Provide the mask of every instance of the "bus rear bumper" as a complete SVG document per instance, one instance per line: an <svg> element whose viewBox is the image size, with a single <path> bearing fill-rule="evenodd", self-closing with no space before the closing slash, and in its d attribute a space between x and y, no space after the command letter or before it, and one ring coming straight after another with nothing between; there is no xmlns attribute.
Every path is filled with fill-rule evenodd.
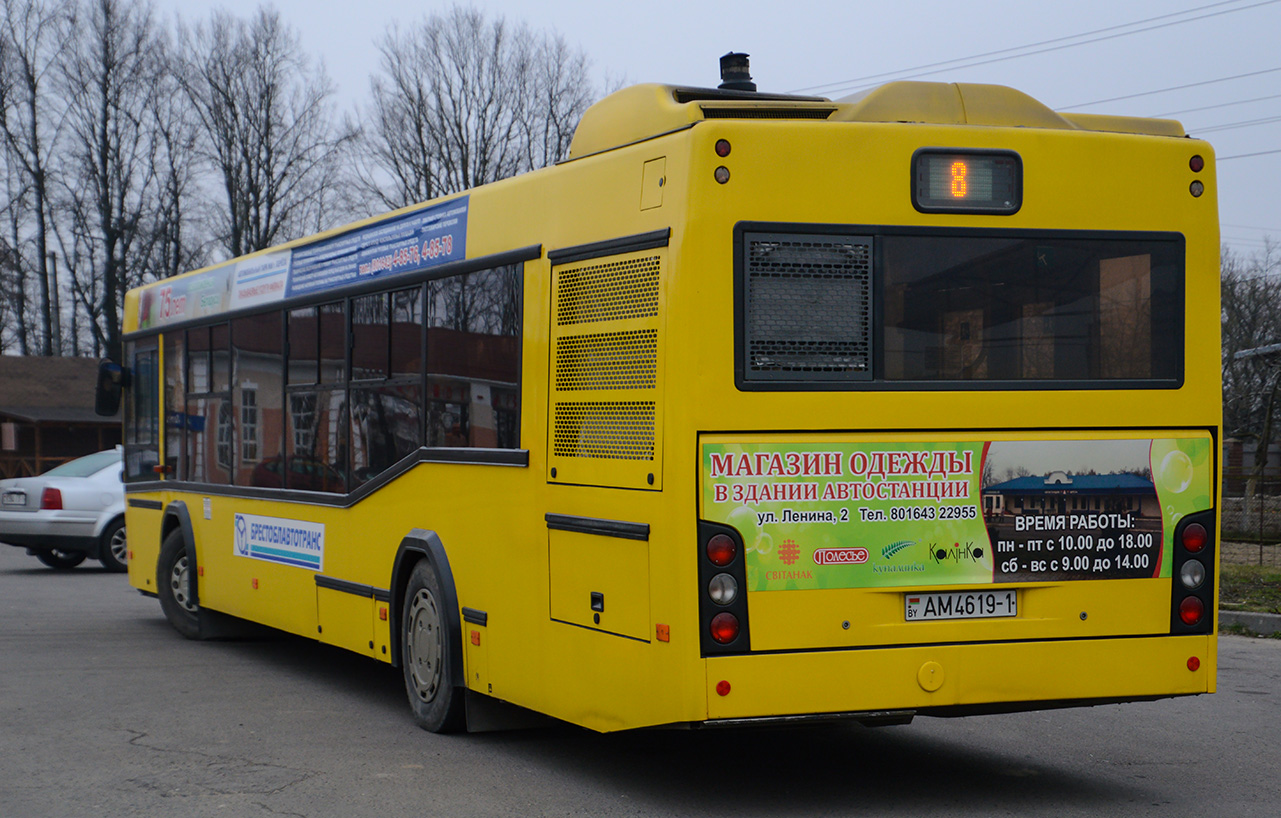
<svg viewBox="0 0 1281 818"><path fill-rule="evenodd" d="M708 721L771 718L793 714L834 714L913 710L922 715L947 715L1039 709L1199 694L1214 691L1215 660L1211 636L1202 635L926 646L708 657L707 664Z"/></svg>

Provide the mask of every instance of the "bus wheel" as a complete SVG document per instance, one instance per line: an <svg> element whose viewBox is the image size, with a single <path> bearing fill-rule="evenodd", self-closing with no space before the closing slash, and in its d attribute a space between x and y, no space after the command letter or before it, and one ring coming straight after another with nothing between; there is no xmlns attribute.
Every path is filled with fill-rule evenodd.
<svg viewBox="0 0 1281 818"><path fill-rule="evenodd" d="M107 571L119 573L127 571L127 543L125 522L122 518L112 522L104 532L101 538L99 557L100 562Z"/></svg>
<svg viewBox="0 0 1281 818"><path fill-rule="evenodd" d="M190 561L181 530L175 529L166 536L162 545L157 563L157 590L162 610L167 620L180 634L189 639L198 639L200 635L199 607L194 600L194 567Z"/></svg>
<svg viewBox="0 0 1281 818"><path fill-rule="evenodd" d="M70 552L58 550L36 552L37 559L46 566L60 570L69 570L81 564L86 558L86 554L79 552Z"/></svg>
<svg viewBox="0 0 1281 818"><path fill-rule="evenodd" d="M422 728L439 733L455 732L464 726L463 693L452 686L451 649L455 635L451 633L443 604L444 597L437 573L424 559L416 565L410 577L403 608L402 625L402 666L408 698L416 721Z"/></svg>

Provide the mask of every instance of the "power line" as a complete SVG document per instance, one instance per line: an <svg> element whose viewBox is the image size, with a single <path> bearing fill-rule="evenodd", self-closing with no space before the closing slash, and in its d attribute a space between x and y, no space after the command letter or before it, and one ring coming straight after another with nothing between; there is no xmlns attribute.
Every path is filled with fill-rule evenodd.
<svg viewBox="0 0 1281 818"><path fill-rule="evenodd" d="M1281 122L1281 116L1275 116L1271 117L1246 121L1242 121L1201 128L1189 129L1194 131L1198 134L1201 134L1214 132Z"/></svg>
<svg viewBox="0 0 1281 818"><path fill-rule="evenodd" d="M1266 155L1281 154L1281 149L1274 149L1265 151L1222 157L1217 157L1216 161L1220 163L1236 159L1249 158Z"/></svg>
<svg viewBox="0 0 1281 818"><path fill-rule="evenodd" d="M1274 94L1255 98L1212 105L1189 109L1151 114L1148 116L1152 118L1160 118L1199 112L1216 109L1252 103L1274 99L1281 98L1281 94Z"/></svg>
<svg viewBox="0 0 1281 818"><path fill-rule="evenodd" d="M1235 224L1221 223L1221 227L1224 227L1236 229L1242 229L1260 231L1273 231L1281 233L1281 228L1271 227L1263 227L1259 226Z"/></svg>
<svg viewBox="0 0 1281 818"><path fill-rule="evenodd" d="M973 67L1104 41L1273 4L1281 0L1264 0L1243 6L1215 11L1200 15L1113 34L1107 33L1174 17L1179 17L1235 3L1241 0L1225 0L1219 2L1123 24L1011 48L914 67L798 89L803 92L822 89L845 90L856 90L874 81L892 77L908 79L934 74L946 66L958 69Z"/></svg>
<svg viewBox="0 0 1281 818"><path fill-rule="evenodd" d="M1054 110L1076 109L1111 102L1131 99L1163 93L1171 91L1181 90L1266 74L1281 71L1281 67L1273 68L1250 72L1209 80L1192 83L1144 92L1060 107Z"/></svg>
<svg viewBox="0 0 1281 818"><path fill-rule="evenodd" d="M1239 2L1241 0L1223 0L1223 1L1128 23L1107 27L1086 32L988 52L893 71L880 73L838 82L826 83L799 89L799 91L816 91L821 89L835 87L842 88L847 86L865 83L901 74L945 67L958 63L1022 51L1113 31L1160 20L1184 15L1207 9ZM1015 56L1026 56L1020 53Z"/></svg>

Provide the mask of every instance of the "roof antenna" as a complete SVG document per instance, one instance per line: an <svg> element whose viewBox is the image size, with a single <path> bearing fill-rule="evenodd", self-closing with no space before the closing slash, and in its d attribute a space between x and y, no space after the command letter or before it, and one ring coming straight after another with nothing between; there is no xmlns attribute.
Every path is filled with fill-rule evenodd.
<svg viewBox="0 0 1281 818"><path fill-rule="evenodd" d="M749 55L745 53L730 52L720 58L721 83L718 89L753 92L757 90L756 84L752 82L749 70Z"/></svg>

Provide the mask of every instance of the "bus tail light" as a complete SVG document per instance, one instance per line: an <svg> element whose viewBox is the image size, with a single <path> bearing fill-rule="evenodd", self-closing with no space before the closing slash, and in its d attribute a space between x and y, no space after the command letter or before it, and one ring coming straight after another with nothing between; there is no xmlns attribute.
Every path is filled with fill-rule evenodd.
<svg viewBox="0 0 1281 818"><path fill-rule="evenodd" d="M1189 626L1193 626L1199 623L1204 615L1205 611L1205 605L1197 596L1188 596L1183 599L1179 607L1179 615L1184 624Z"/></svg>
<svg viewBox="0 0 1281 818"><path fill-rule="evenodd" d="M731 604L736 599L738 590L737 582L730 574L722 572L714 576L709 585L709 595L716 604L725 606Z"/></svg>
<svg viewBox="0 0 1281 818"><path fill-rule="evenodd" d="M1184 527L1180 537L1181 544L1189 553L1196 553L1200 552L1207 542L1208 536L1205 527L1198 523L1193 523Z"/></svg>
<svg viewBox="0 0 1281 818"><path fill-rule="evenodd" d="M51 487L46 487L43 491L41 498L40 507L41 510L59 510L63 509L62 495L59 489Z"/></svg>
<svg viewBox="0 0 1281 818"><path fill-rule="evenodd" d="M730 564L737 554L737 548L733 539L725 534L717 534L708 541L707 548L708 559L715 565L719 567L724 567Z"/></svg>
<svg viewBox="0 0 1281 818"><path fill-rule="evenodd" d="M748 596L746 592L746 551L739 531L730 526L699 520L698 529L698 596L701 652L703 656L745 653L750 649L748 622Z"/></svg>
<svg viewBox="0 0 1281 818"><path fill-rule="evenodd" d="M1170 633L1175 634L1210 634L1214 626L1213 606L1215 585L1213 572L1216 561L1214 550L1215 512L1211 510L1187 515L1176 525L1173 538L1173 563L1171 567L1171 620Z"/></svg>
<svg viewBox="0 0 1281 818"><path fill-rule="evenodd" d="M1180 579L1184 586L1189 589L1195 589L1201 586L1204 580L1206 572L1203 564L1199 560L1192 559L1184 563L1180 572Z"/></svg>
<svg viewBox="0 0 1281 818"><path fill-rule="evenodd" d="M729 644L737 638L740 628L738 619L731 613L722 612L714 617L710 625L710 632L713 639L720 644Z"/></svg>

